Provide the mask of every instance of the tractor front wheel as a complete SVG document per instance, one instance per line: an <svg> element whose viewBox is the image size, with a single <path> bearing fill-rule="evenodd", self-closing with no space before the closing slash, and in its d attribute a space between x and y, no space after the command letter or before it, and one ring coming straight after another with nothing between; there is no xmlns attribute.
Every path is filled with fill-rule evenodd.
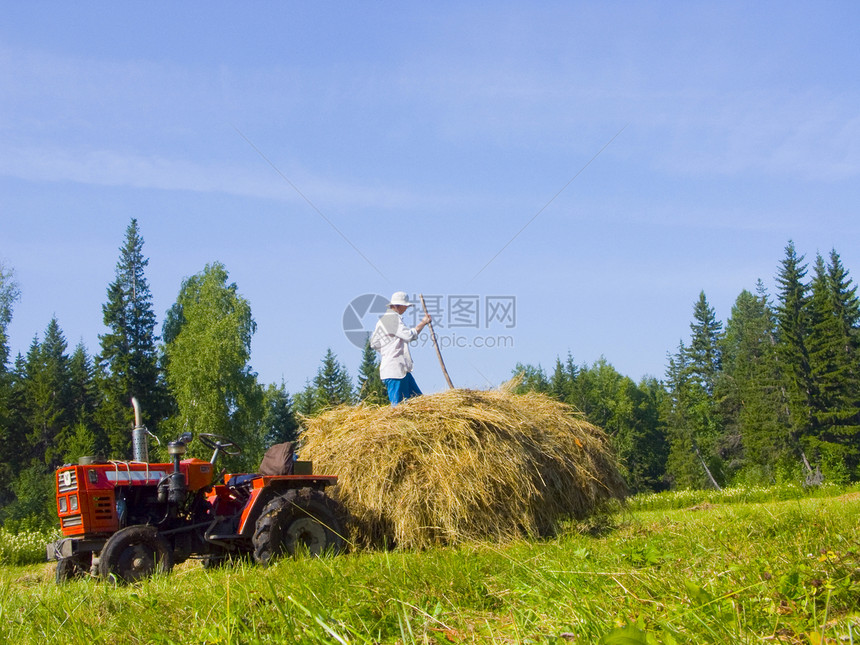
<svg viewBox="0 0 860 645"><path fill-rule="evenodd" d="M119 582L131 583L157 573L167 573L173 568L173 551L165 539L153 526L138 525L123 528L108 539L99 556L99 574L106 579L114 578Z"/></svg>
<svg viewBox="0 0 860 645"><path fill-rule="evenodd" d="M89 574L91 563L91 554L86 553L84 554L77 554L72 556L59 558L57 562L56 573L56 584L62 584L76 578L81 578Z"/></svg>
<svg viewBox="0 0 860 645"><path fill-rule="evenodd" d="M253 539L254 556L258 563L266 565L284 554L292 556L301 551L317 556L327 553L337 554L343 552L347 546L344 537L344 511L341 505L321 491L308 488L290 490L274 498L265 506L257 523Z"/></svg>

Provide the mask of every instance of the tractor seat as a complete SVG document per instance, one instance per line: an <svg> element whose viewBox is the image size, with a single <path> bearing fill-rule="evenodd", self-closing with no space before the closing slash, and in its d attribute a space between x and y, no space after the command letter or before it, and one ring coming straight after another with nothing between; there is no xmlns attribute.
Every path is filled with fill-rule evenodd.
<svg viewBox="0 0 860 645"><path fill-rule="evenodd" d="M270 447L265 454L260 465L259 474L240 474L231 476L227 483L228 487L236 489L262 476L280 476L293 474L293 469L295 458L294 446L293 442L284 442Z"/></svg>
<svg viewBox="0 0 860 645"><path fill-rule="evenodd" d="M227 483L228 487L232 488L236 488L248 483L260 477L260 474L240 474L231 476Z"/></svg>
<svg viewBox="0 0 860 645"><path fill-rule="evenodd" d="M295 451L295 447L293 442L283 442L272 446L267 450L261 462L259 471L261 475L274 476L292 475L294 471Z"/></svg>

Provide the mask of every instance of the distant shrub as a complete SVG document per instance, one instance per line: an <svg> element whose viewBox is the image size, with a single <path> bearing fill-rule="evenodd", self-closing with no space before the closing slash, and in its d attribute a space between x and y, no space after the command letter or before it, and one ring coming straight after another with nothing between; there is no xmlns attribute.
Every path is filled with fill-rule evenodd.
<svg viewBox="0 0 860 645"><path fill-rule="evenodd" d="M58 538L58 530L45 528L29 529L16 526L14 531L6 526L0 528L0 565L21 565L41 563L46 561L46 544Z"/></svg>
<svg viewBox="0 0 860 645"><path fill-rule="evenodd" d="M629 509L650 511L657 510L682 509L704 503L718 504L745 503L759 503L811 497L822 497L834 495L844 489L836 484L826 482L818 487L805 487L797 483L787 483L770 486L757 486L741 485L719 490L712 489L696 490L675 490L658 493L640 494L628 498L627 502Z"/></svg>

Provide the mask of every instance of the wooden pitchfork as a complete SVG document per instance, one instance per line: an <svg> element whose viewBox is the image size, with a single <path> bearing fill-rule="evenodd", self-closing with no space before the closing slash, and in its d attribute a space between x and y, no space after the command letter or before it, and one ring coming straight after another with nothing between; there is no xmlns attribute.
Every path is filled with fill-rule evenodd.
<svg viewBox="0 0 860 645"><path fill-rule="evenodd" d="M432 320L428 325L435 350L441 366L442 371L450 389L454 389L454 386L448 373L444 363L433 327ZM426 316L430 316L427 309L423 294L418 294Z"/></svg>

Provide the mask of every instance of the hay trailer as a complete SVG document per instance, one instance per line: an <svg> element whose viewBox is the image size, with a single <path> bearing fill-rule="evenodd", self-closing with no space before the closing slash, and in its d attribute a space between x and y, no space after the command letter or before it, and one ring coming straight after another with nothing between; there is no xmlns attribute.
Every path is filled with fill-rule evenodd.
<svg viewBox="0 0 860 645"><path fill-rule="evenodd" d="M242 451L231 439L207 433L198 434L196 440L213 451L210 461L185 457L192 434L188 432L168 444L171 463L149 463L145 429L140 422L140 412L135 400L136 424L133 435L134 457L131 461L82 459L79 464L60 467L55 475L57 508L63 537L47 546L47 559L57 561L56 578L58 584L75 577L90 576L130 583L158 572L168 573L174 565L190 558L202 559L204 566L215 566L233 556L250 556L263 565L282 555L304 550L312 554L337 553L345 549L344 531L345 511L325 490L337 482L337 476L313 474L310 462L294 462L292 444L279 444L266 453L259 474L225 474L223 483L215 483L216 463L221 454L236 455Z"/></svg>

